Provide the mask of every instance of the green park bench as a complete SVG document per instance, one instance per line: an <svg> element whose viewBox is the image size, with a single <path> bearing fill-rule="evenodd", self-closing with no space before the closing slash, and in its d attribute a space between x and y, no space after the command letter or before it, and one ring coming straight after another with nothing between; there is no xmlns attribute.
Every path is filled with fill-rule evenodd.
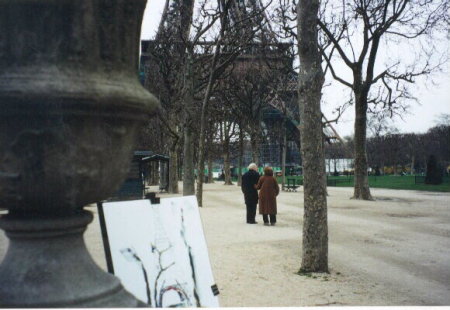
<svg viewBox="0 0 450 310"><path fill-rule="evenodd" d="M297 183L295 178L287 178L287 183L284 187L284 190L289 191L297 191L297 189L301 184L301 182ZM299 181L301 181L300 179Z"/></svg>

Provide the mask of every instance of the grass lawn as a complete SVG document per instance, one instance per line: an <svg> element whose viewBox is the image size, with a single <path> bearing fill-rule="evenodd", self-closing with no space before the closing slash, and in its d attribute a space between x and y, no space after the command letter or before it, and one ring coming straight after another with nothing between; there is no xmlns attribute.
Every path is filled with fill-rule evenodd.
<svg viewBox="0 0 450 310"><path fill-rule="evenodd" d="M369 186L373 188L401 189L408 190L432 191L441 192L450 192L450 177L444 177L444 182L439 185L432 185L424 184L424 177L417 177L418 184L415 184L415 176L402 176L386 175L384 176L369 176ZM354 183L353 182L353 176L328 176L327 180L328 186L347 187L352 187ZM297 183L302 182L303 178L302 176L289 176L286 178L295 178ZM281 178L278 177L277 179L280 184Z"/></svg>

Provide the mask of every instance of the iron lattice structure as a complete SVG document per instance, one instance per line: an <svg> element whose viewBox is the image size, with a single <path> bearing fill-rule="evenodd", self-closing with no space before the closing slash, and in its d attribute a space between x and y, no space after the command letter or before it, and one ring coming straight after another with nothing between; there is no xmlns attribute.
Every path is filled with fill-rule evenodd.
<svg viewBox="0 0 450 310"><path fill-rule="evenodd" d="M230 27L236 25L238 21L246 19L252 21L245 26L236 30L245 33L253 32L253 40L247 43L241 54L235 59L233 69L236 75L242 75L251 70L263 73L277 78L270 86L270 92L260 99L266 103L261 116L262 139L260 145L260 163L276 166L281 166L281 145L279 131L280 123L285 124L287 139L287 152L286 165L299 165L301 161L299 152L300 146L300 134L299 130L300 122L297 91L298 75L294 68L293 43L280 42L276 34L272 29L261 0L234 0L230 7L229 18ZM154 40L146 40L141 43L141 80L144 86L152 70L151 50L157 48L163 35L175 37L181 36L180 32L183 18L180 14L180 0L167 0L157 34ZM329 124L324 129L324 135L327 140L340 139L336 131ZM199 46L212 46L216 42L200 42ZM207 47L196 49L210 54L211 49ZM225 41L222 49L225 54L229 43ZM250 158L248 149L244 154L244 158ZM185 5L189 6L189 1L185 1Z"/></svg>

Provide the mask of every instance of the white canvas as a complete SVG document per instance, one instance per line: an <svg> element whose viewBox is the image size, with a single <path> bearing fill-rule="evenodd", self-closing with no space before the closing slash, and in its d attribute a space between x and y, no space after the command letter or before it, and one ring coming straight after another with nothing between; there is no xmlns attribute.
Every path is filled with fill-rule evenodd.
<svg viewBox="0 0 450 310"><path fill-rule="evenodd" d="M218 297L213 295L211 287L214 283L197 203L195 196L182 197L161 199L161 205L151 205L149 200L141 200L104 203L103 207L114 271L115 275L119 277L126 289L132 293L139 299L147 303L150 299L152 307L218 307Z"/></svg>

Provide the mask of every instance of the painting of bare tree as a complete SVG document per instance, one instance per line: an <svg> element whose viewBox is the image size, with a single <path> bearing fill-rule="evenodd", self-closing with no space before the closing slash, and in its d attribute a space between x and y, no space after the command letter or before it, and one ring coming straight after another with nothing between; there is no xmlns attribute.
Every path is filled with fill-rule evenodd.
<svg viewBox="0 0 450 310"><path fill-rule="evenodd" d="M211 270L206 243L204 236L197 203L195 196L162 199L160 204L153 204L148 200L141 200L118 202L109 202L103 204L104 223L108 246L111 258L113 272L122 282L126 289L142 301L152 307L219 307L217 291Z"/></svg>

